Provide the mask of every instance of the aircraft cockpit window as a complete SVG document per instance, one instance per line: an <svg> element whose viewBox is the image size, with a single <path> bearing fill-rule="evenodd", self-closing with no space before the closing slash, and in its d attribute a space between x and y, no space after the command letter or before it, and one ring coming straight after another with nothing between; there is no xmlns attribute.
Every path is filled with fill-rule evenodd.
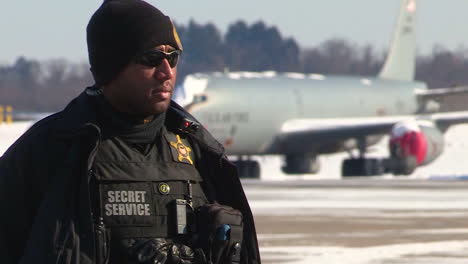
<svg viewBox="0 0 468 264"><path fill-rule="evenodd" d="M198 104L206 102L208 99L207 95L203 94L196 94L198 95L194 95L191 103L185 106L185 109L190 112L192 110L193 106L198 105Z"/></svg>
<svg viewBox="0 0 468 264"><path fill-rule="evenodd" d="M198 94L200 95L195 95L193 98L193 102L191 103L195 104L205 102L207 101L207 96L203 94Z"/></svg>

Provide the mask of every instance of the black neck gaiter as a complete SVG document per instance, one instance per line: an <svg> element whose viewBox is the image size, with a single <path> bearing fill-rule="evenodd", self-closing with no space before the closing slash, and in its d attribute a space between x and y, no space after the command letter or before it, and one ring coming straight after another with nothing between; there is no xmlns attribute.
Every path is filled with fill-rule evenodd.
<svg viewBox="0 0 468 264"><path fill-rule="evenodd" d="M97 96L98 114L102 128L103 138L119 137L126 142L132 144L149 144L153 143L155 138L160 134L165 121L165 112L157 115L153 116L151 121L145 121L143 117L138 117L125 113L118 112L108 101L103 95Z"/></svg>

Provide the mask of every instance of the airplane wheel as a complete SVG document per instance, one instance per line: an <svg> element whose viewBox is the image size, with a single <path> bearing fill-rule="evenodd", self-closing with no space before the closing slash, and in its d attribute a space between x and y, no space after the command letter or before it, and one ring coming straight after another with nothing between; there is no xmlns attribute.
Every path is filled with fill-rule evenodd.
<svg viewBox="0 0 468 264"><path fill-rule="evenodd" d="M343 161L342 166L342 177L363 176L376 176L384 174L384 167L382 163L382 160L374 158L361 158L357 159L347 159Z"/></svg>
<svg viewBox="0 0 468 264"><path fill-rule="evenodd" d="M397 159L396 161L396 165L393 171L392 170L392 174L397 175L409 175L413 173L417 167L417 162L415 157L411 156L410 157L406 157L402 159Z"/></svg>
<svg viewBox="0 0 468 264"><path fill-rule="evenodd" d="M251 178L256 179L260 178L260 166L258 162L256 161L244 160L246 161L242 160L240 161L236 161L233 163L237 166L239 178Z"/></svg>
<svg viewBox="0 0 468 264"><path fill-rule="evenodd" d="M311 153L295 155L287 155L285 158L285 166L282 167L282 171L287 174L312 174L317 173L320 169L320 164L318 160L317 161L317 156Z"/></svg>
<svg viewBox="0 0 468 264"><path fill-rule="evenodd" d="M260 166L258 162L256 161L250 161L249 170L249 177L247 178L251 178L256 179L260 178Z"/></svg>

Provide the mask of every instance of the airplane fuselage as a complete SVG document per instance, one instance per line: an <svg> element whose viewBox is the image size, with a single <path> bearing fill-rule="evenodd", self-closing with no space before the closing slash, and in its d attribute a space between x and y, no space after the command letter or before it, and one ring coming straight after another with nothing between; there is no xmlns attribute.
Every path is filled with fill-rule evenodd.
<svg viewBox="0 0 468 264"><path fill-rule="evenodd" d="M204 84L203 88L198 90L195 96L203 99L187 108L226 148L227 154L238 155L277 154L268 152L268 148L274 136L280 133L282 126L287 120L304 118L311 119L321 119L371 117L406 115L415 113L419 106L414 92L419 89L426 89L425 84L418 82L409 82L389 80L384 80L376 78L332 77L314 74L309 75L299 74L280 74L268 73L262 74L236 73L216 74L209 75L201 74L190 77ZM189 77L185 84L186 88L191 85Z"/></svg>

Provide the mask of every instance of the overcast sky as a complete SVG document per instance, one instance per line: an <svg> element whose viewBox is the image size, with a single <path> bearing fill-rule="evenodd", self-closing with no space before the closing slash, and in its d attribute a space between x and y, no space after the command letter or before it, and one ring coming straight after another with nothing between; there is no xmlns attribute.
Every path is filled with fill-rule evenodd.
<svg viewBox="0 0 468 264"><path fill-rule="evenodd" d="M278 27L283 36L295 38L301 47L315 46L332 37L342 37L359 44L371 43L379 49L387 48L395 22L400 0L291 0L287 1L267 0L184 0L160 0L147 0L180 24L187 24L191 18L200 23L212 22L224 33L229 24L241 19L251 23L262 19L269 25ZM102 2L98 0L79 0L75 1L61 0L7 0L2 3L0 11L0 62L11 63L20 55L36 59L64 58L74 61L87 61L85 28L91 15ZM460 46L468 46L468 0L418 0L418 50L423 53L430 52L434 44L440 44L452 50Z"/></svg>

